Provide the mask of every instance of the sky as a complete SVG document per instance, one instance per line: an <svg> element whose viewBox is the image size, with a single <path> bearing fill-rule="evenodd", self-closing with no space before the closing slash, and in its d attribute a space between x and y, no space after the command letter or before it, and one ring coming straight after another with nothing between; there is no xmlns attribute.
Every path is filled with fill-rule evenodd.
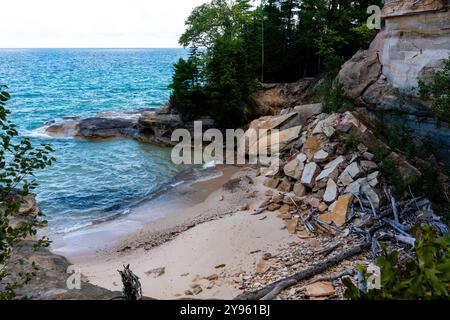
<svg viewBox="0 0 450 320"><path fill-rule="evenodd" d="M170 48L179 47L178 39L185 29L184 23L193 8L208 1L204 0L14 0L10 1L2 1L1 6L2 15L1 19L2 33L0 37L0 48Z"/></svg>

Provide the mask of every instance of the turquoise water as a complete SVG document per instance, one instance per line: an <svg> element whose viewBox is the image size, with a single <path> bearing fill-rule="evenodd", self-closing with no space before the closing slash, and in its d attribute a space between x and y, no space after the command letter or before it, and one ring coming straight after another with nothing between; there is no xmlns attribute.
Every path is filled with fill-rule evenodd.
<svg viewBox="0 0 450 320"><path fill-rule="evenodd" d="M92 116L100 112L138 109L156 107L166 102L170 94L168 87L172 74L172 64L187 53L182 49L0 49L0 83L9 85L12 98L7 107L12 110L12 118L18 125L21 135L31 137L33 144L48 143L53 146L57 160L54 166L39 173L37 179L40 184L37 191L39 202L49 221L49 233L66 232L124 213L130 204L168 184L173 183L182 169L173 165L170 160L170 149L141 144L131 140L115 140L91 142L72 139L52 139L33 135L33 130L40 128L48 121L71 115Z"/></svg>

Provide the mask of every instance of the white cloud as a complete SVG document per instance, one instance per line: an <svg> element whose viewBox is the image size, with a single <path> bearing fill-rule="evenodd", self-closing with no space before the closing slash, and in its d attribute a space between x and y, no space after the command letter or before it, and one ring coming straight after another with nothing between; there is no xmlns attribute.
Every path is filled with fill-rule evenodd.
<svg viewBox="0 0 450 320"><path fill-rule="evenodd" d="M205 0L37 0L14 0L12 1L4 1L1 6L2 16L1 21L2 31L0 47L7 48L34 48L67 47L71 48L80 47L115 47L119 48L128 47L178 47L178 38L184 30L184 23L193 7L209 1Z"/></svg>

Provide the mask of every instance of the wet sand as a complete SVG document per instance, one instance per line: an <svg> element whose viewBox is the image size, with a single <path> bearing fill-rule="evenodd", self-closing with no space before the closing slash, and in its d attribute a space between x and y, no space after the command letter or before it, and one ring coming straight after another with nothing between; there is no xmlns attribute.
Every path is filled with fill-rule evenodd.
<svg viewBox="0 0 450 320"><path fill-rule="evenodd" d="M51 248L52 252L65 256L72 260L80 257L97 255L110 251L115 251L122 239L138 234L150 226L158 233L158 238L173 232L173 228L179 228L193 219L194 214L184 214L183 208L191 207L202 202L213 192L220 188L234 174L240 170L237 166L221 166L205 174L205 181L184 183L162 194L155 198L143 199L129 209L127 214L113 219L62 235L57 235L52 238L53 242Z"/></svg>
<svg viewBox="0 0 450 320"><path fill-rule="evenodd" d="M235 281L237 277L255 272L257 264L265 253L277 254L278 248L296 240L296 236L291 235L285 230L282 220L276 218L276 213L267 212L261 215L252 215L266 198L262 177L256 177L255 170L249 168L221 167L223 175L219 178L193 184L192 189L198 191L190 193L191 203L174 209L159 219L144 224L133 232L123 236L110 248L82 254L65 254L93 284L112 290L121 290L121 281L117 269L126 264L130 264L133 271L140 277L144 295L158 299L195 298L202 299L230 299L241 292ZM137 212L138 216L149 209L144 203ZM192 297L189 291L197 291L199 286L202 292ZM251 209L242 211L244 205L248 205Z"/></svg>

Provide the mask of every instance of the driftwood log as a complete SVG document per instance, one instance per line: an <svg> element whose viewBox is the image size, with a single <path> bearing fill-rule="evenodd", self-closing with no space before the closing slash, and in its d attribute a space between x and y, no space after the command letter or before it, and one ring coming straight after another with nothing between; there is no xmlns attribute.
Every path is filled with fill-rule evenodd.
<svg viewBox="0 0 450 320"><path fill-rule="evenodd" d="M304 285L306 286L319 282L327 281L331 282L347 276L351 276L354 275L354 271L351 269L344 269L344 270L334 274L327 276L319 276L313 279Z"/></svg>
<svg viewBox="0 0 450 320"><path fill-rule="evenodd" d="M371 248L371 241L367 241L335 256L319 264L317 264L307 269L297 273L291 276L272 283L261 289L253 292L246 292L236 297L234 300L259 300L264 298L266 300L275 298L279 293L303 280L309 279L324 272L330 268L348 259L365 252L367 249Z"/></svg>
<svg viewBox="0 0 450 320"><path fill-rule="evenodd" d="M124 266L124 271L118 270L118 271L121 276L123 285L123 299L132 301L141 300L142 298L142 290L140 280L139 282L139 277L134 274L130 269L130 265Z"/></svg>

